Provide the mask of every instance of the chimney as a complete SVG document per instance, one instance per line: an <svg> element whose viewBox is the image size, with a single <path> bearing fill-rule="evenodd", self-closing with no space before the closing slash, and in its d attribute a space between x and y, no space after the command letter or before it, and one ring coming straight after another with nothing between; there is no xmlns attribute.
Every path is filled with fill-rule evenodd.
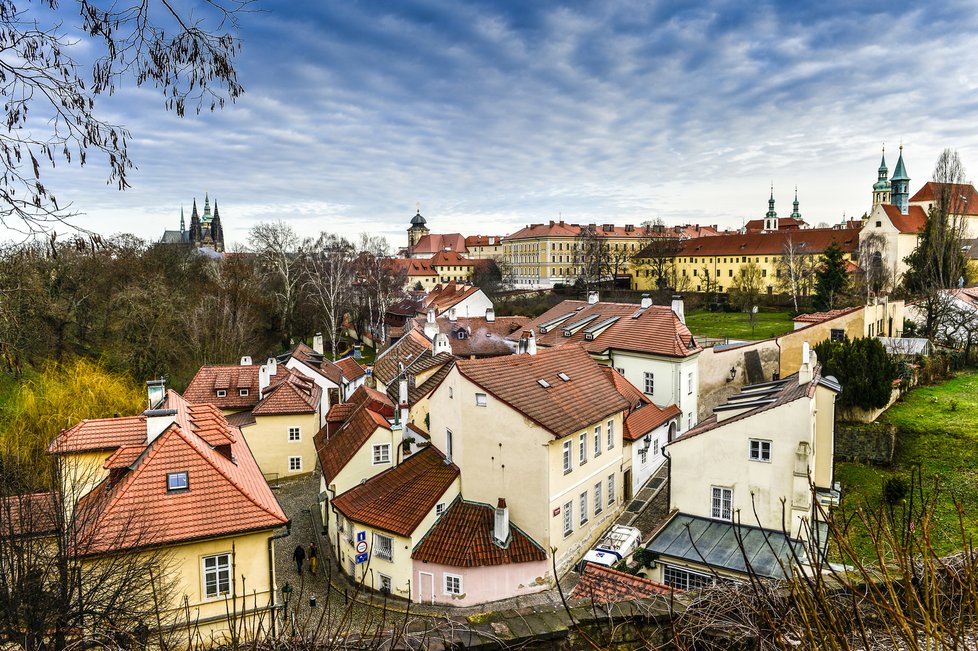
<svg viewBox="0 0 978 651"><path fill-rule="evenodd" d="M599 302L599 293L596 291L589 291L587 299L588 304L592 305Z"/></svg>
<svg viewBox="0 0 978 651"><path fill-rule="evenodd" d="M448 317L449 321L453 323L457 321L457 314L456 307L454 306L449 309L448 313Z"/></svg>
<svg viewBox="0 0 978 651"><path fill-rule="evenodd" d="M451 354L452 352L449 340L447 335L439 332L435 336L433 343L433 355L437 355L443 353Z"/></svg>
<svg viewBox="0 0 978 651"><path fill-rule="evenodd" d="M642 294L640 306L643 309L647 309L652 306L652 301L649 294Z"/></svg>
<svg viewBox="0 0 978 651"><path fill-rule="evenodd" d="M176 421L175 417L177 413L177 409L148 409L142 413L146 418L146 422L147 444L151 443L171 425Z"/></svg>
<svg viewBox="0 0 978 651"><path fill-rule="evenodd" d="M485 318L487 322L495 322L495 317L494 308L489 306L486 310Z"/></svg>
<svg viewBox="0 0 978 651"><path fill-rule="evenodd" d="M426 320L423 330L424 334L429 340L433 340L438 332L438 327L435 318L435 309L428 309Z"/></svg>
<svg viewBox="0 0 978 651"><path fill-rule="evenodd" d="M677 316L682 323L685 324L684 303L683 297L677 294L673 295L671 304L672 310Z"/></svg>
<svg viewBox="0 0 978 651"><path fill-rule="evenodd" d="M494 540L497 545L504 546L509 542L510 536L510 532L509 511L504 498L499 498L495 509L494 528Z"/></svg>
<svg viewBox="0 0 978 651"><path fill-rule="evenodd" d="M402 438L407 438L407 423L409 416L408 393L408 382L407 378L402 376L399 381L398 388L398 396L399 394L398 406L400 417L400 423L402 430Z"/></svg>
<svg viewBox="0 0 978 651"><path fill-rule="evenodd" d="M813 380L814 368L817 362L817 356L810 348L809 342L805 341L802 348L802 363L798 373L798 381L801 386L809 383Z"/></svg>
<svg viewBox="0 0 978 651"><path fill-rule="evenodd" d="M249 356L242 356L240 360L240 365L243 366L248 366L252 365L252 358Z"/></svg>
<svg viewBox="0 0 978 651"><path fill-rule="evenodd" d="M164 401L166 394L165 380L161 378L162 379L146 381L148 401L148 409L152 410L158 408Z"/></svg>
<svg viewBox="0 0 978 651"><path fill-rule="evenodd" d="M259 378L259 399L264 398L264 392L268 387L270 383L270 370L267 364L265 365L261 365L258 370Z"/></svg>
<svg viewBox="0 0 978 651"><path fill-rule="evenodd" d="M312 347L314 351L319 354L324 354L324 341L323 336L321 332L317 332L313 338L313 345Z"/></svg>
<svg viewBox="0 0 978 651"><path fill-rule="evenodd" d="M269 377L277 375L277 359L273 357L267 358L266 364L269 369Z"/></svg>
<svg viewBox="0 0 978 651"><path fill-rule="evenodd" d="M531 355L536 355L537 353L536 341L534 331L530 329L526 338L526 346L525 350L526 354Z"/></svg>

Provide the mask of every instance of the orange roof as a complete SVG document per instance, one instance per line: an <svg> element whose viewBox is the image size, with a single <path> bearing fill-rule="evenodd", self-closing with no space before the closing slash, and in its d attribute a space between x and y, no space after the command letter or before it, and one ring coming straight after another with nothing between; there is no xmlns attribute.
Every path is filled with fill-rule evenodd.
<svg viewBox="0 0 978 651"><path fill-rule="evenodd" d="M510 540L504 548L494 542L494 525L495 509L487 504L464 501L460 498L455 500L412 552L412 560L458 567L479 567L539 561L546 561L546 552L522 530L511 524Z"/></svg>
<svg viewBox="0 0 978 651"><path fill-rule="evenodd" d="M412 363L426 354L430 355L432 348L431 342L419 330L410 330L400 339L376 358L373 370L373 376L383 383L389 385L396 379L400 372L400 366L408 367Z"/></svg>
<svg viewBox="0 0 978 651"><path fill-rule="evenodd" d="M387 531L402 536L410 536L460 475L458 467L445 461L445 457L432 446L428 446L403 461L398 465L375 476L336 497L333 502L334 507L346 517L356 522Z"/></svg>
<svg viewBox="0 0 978 651"><path fill-rule="evenodd" d="M605 566L593 563L587 563L581 575L570 596L574 599L589 599L596 603L617 603L623 601L673 594L675 590L666 585L655 582L645 578L621 572Z"/></svg>
<svg viewBox="0 0 978 651"><path fill-rule="evenodd" d="M474 266L474 262L456 251L439 251L432 256L429 261L432 267L447 266Z"/></svg>
<svg viewBox="0 0 978 651"><path fill-rule="evenodd" d="M327 429L323 428L314 437L314 442L326 482L333 481L346 464L351 460L378 428L390 429L391 425L383 415L369 408L370 403L366 402L355 408L351 415L335 433L327 438Z"/></svg>
<svg viewBox="0 0 978 651"><path fill-rule="evenodd" d="M435 309L437 315L439 315L481 290L479 287L463 284L457 284L453 280L444 285L437 285L422 299L423 310Z"/></svg>
<svg viewBox="0 0 978 651"><path fill-rule="evenodd" d="M652 403L643 393L614 368L608 367L602 367L602 371L611 379L616 389L629 403L632 409L638 408L642 405Z"/></svg>
<svg viewBox="0 0 978 651"><path fill-rule="evenodd" d="M122 549L157 545L278 527L288 521L244 441L224 421L225 439L231 441L227 456L213 447L200 435L201 429L213 428L209 422L203 428L195 423L190 404L171 390L167 396L166 407L178 410L174 423L142 450L129 469L120 468L82 499L77 510L93 514L82 523L84 528L77 551L81 555L98 554ZM171 492L167 490L167 475L174 472L188 472L189 490ZM113 457L131 456L132 452L124 447Z"/></svg>
<svg viewBox="0 0 978 651"><path fill-rule="evenodd" d="M788 218L778 218L778 231L785 230L798 230L804 227L807 223L802 220L788 217ZM746 222L745 229L748 233L763 231L765 219L754 219Z"/></svg>
<svg viewBox="0 0 978 651"><path fill-rule="evenodd" d="M453 233L449 234L428 234L421 237L415 246L410 248L412 255L416 255L433 254L446 249L459 252L467 252L465 244L465 238L459 233Z"/></svg>
<svg viewBox="0 0 978 651"><path fill-rule="evenodd" d="M468 249L476 246L494 246L502 244L502 236L493 236L475 235L465 237L465 244Z"/></svg>
<svg viewBox="0 0 978 651"><path fill-rule="evenodd" d="M281 380L266 389L265 394L260 402L251 410L255 416L268 415L313 413L317 411L322 395L322 389L310 379L287 368L280 364L277 368L277 375L285 374Z"/></svg>
<svg viewBox="0 0 978 651"><path fill-rule="evenodd" d="M306 366L324 377L338 387L342 385L343 374L336 364L332 363L321 354L317 352L305 343L300 342L288 355L303 363Z"/></svg>
<svg viewBox="0 0 978 651"><path fill-rule="evenodd" d="M352 357L346 357L336 362L335 364L342 372L344 377L348 382L352 382L366 375L365 369Z"/></svg>
<svg viewBox="0 0 978 651"><path fill-rule="evenodd" d="M681 410L674 403L663 409L653 403L649 403L631 412L625 419L623 437L627 440L638 440L656 428L681 415Z"/></svg>
<svg viewBox="0 0 978 651"><path fill-rule="evenodd" d="M909 206L907 215L902 214L897 206L889 204L880 204L886 215L893 225L902 233L918 233L923 230L926 223L927 215L921 206Z"/></svg>
<svg viewBox="0 0 978 651"><path fill-rule="evenodd" d="M580 301L565 300L529 323L527 327L538 331L537 342L539 346L558 347L570 344L579 344L590 353L601 353L610 349L624 350L670 357L686 357L698 353L702 350L695 341L691 333L669 306L652 306L644 310L634 304L600 302L592 304ZM607 323L611 318L617 320L596 332L588 339L588 329ZM568 318L547 327L548 323L563 316ZM565 328L570 328L571 336L565 336ZM520 334L513 334L509 339L518 339Z"/></svg>
<svg viewBox="0 0 978 651"><path fill-rule="evenodd" d="M526 327L530 319L524 316L495 317L494 321L489 321L484 317L458 317L454 322L443 316L435 319L440 332L448 337L452 352L455 356L463 358L472 356L484 357L514 353L515 345L508 337ZM418 330L424 327L425 320L420 317L406 321L406 326Z"/></svg>
<svg viewBox="0 0 978 651"><path fill-rule="evenodd" d="M844 252L851 253L858 247L858 231L849 229L816 228L799 230L741 234L737 233L684 240L675 257L698 256L741 256L780 255L789 241L804 253L821 254L835 240ZM636 257L643 257L641 253Z"/></svg>
<svg viewBox="0 0 978 651"><path fill-rule="evenodd" d="M47 447L50 454L65 454L79 452L105 450L114 450L123 446L137 445L146 441L146 418L141 416L84 420L64 431Z"/></svg>
<svg viewBox="0 0 978 651"><path fill-rule="evenodd" d="M253 407L259 401L259 365L209 365L201 367L184 392L185 399L192 403L211 403L222 409L241 409ZM240 396L240 389L247 389L248 396ZM226 391L225 397L218 397L217 390Z"/></svg>
<svg viewBox="0 0 978 651"><path fill-rule="evenodd" d="M0 496L0 516L4 525L0 533L0 540L9 536L39 536L57 532L61 518L54 517L63 511L62 495L58 492L40 492L36 493Z"/></svg>
<svg viewBox="0 0 978 651"><path fill-rule="evenodd" d="M612 224L598 224L582 225L561 221L557 222L551 221L547 224L531 224L504 238L508 240L531 239L545 237L580 237L583 228L593 227L596 234L603 237L630 238L644 239L653 236L670 235L682 239L718 235L716 227L695 225L667 226L651 234L645 227L629 225L623 226L616 226Z"/></svg>
<svg viewBox="0 0 978 651"><path fill-rule="evenodd" d="M909 199L909 203L924 202L936 202L939 196L943 192L945 187L949 186L949 198L953 214L966 215L978 215L978 192L972 184L947 184L929 181L922 187Z"/></svg>
<svg viewBox="0 0 978 651"><path fill-rule="evenodd" d="M558 348L546 349L534 355L523 354L475 360L462 360L455 363L461 374L519 412L525 415L558 437L567 436L611 415L628 409L628 404L596 362L579 346L566 346ZM564 374L568 379L564 380L557 374ZM541 379L549 386L542 386Z"/></svg>
<svg viewBox="0 0 978 651"><path fill-rule="evenodd" d="M437 273L428 260L422 259L397 258L392 261L398 274L402 269L407 276L437 276Z"/></svg>
<svg viewBox="0 0 978 651"><path fill-rule="evenodd" d="M801 323L819 323L839 317L862 309L861 305L856 307L836 309L830 311L802 314L795 317L793 321Z"/></svg>

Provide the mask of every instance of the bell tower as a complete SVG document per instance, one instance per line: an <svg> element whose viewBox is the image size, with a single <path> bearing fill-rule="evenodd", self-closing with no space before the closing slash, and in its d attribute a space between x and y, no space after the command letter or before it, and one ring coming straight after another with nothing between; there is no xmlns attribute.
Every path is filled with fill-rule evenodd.
<svg viewBox="0 0 978 651"><path fill-rule="evenodd" d="M410 256L411 251L417 244L423 236L429 234L429 230L426 226L426 221L420 212L420 202L416 207L416 213L412 218L410 222L410 226L407 231L408 235L408 251Z"/></svg>
<svg viewBox="0 0 978 651"><path fill-rule="evenodd" d="M878 180L873 186L873 208L881 204L889 204L891 201L891 185L888 179L888 169L885 159L885 147L884 147L880 166L878 169Z"/></svg>
<svg viewBox="0 0 978 651"><path fill-rule="evenodd" d="M764 231L774 231L778 230L778 218L775 209L775 200L773 196L773 184L772 182L771 193L769 200L769 209L765 216L764 225Z"/></svg>

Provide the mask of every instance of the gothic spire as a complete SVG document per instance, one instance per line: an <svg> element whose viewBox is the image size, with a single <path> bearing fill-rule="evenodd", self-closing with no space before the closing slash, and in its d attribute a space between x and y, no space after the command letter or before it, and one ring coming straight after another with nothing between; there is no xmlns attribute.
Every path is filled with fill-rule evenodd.
<svg viewBox="0 0 978 651"><path fill-rule="evenodd" d="M185 224L184 209L182 205L181 207L180 228L180 232L183 233L185 232Z"/></svg>

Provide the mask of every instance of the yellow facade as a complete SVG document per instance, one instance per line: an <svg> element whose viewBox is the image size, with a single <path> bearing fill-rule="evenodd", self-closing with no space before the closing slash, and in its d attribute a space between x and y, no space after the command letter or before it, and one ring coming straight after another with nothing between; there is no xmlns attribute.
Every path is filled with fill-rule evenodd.
<svg viewBox="0 0 978 651"><path fill-rule="evenodd" d="M279 479L302 475L314 471L316 464L316 455L313 437L318 431L320 420L318 411L306 414L256 416L254 424L242 427L241 431L259 467L267 479ZM294 465L296 457L300 462L297 470ZM298 440L295 439L295 428L298 428Z"/></svg>
<svg viewBox="0 0 978 651"><path fill-rule="evenodd" d="M573 284L581 273L580 260L580 239L574 236L546 235L538 237L515 239L508 239L504 242L502 258L508 263L511 280L518 286L552 286L556 284ZM619 275L628 274L631 264L631 257L638 253L641 247L641 239L637 237L619 237L610 236L602 238L609 253L617 258L620 264L618 270Z"/></svg>
<svg viewBox="0 0 978 651"><path fill-rule="evenodd" d="M442 265L433 265L432 266L435 271L438 283L444 284L453 281L457 283L468 283L472 278L474 271L474 265L454 265L450 264Z"/></svg>
<svg viewBox="0 0 978 651"><path fill-rule="evenodd" d="M502 243L502 238L493 238L493 244L486 244L467 246L467 256L471 259L494 259L504 254L504 247Z"/></svg>
<svg viewBox="0 0 978 651"><path fill-rule="evenodd" d="M428 292L441 283L439 275L433 271L431 274L423 275L411 275L406 277L405 290L408 291L420 289L426 292Z"/></svg>

